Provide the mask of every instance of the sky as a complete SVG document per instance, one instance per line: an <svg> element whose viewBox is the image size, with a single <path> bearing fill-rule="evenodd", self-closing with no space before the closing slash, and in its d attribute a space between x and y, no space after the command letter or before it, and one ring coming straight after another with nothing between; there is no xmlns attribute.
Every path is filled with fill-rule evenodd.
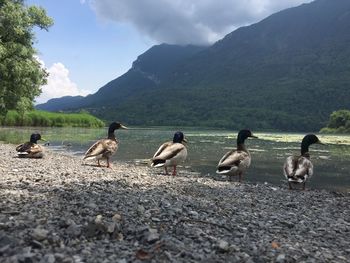
<svg viewBox="0 0 350 263"><path fill-rule="evenodd" d="M130 68L137 57L154 45L163 43L184 45L188 44L203 45L210 45L239 27L255 23L270 15L283 9L311 2L311 0L61 0L57 1L47 0L26 0L26 6L35 5L43 7L54 21L54 25L48 31L35 29L36 38L35 46L38 51L38 59L49 73L48 84L42 87L42 93L36 100L36 104L45 102L49 99L70 95L72 96L92 94L104 85L123 74Z"/></svg>

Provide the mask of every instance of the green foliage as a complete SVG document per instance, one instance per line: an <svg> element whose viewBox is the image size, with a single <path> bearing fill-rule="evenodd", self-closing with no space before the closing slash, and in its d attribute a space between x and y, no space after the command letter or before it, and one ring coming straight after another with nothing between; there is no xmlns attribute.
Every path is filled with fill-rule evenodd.
<svg viewBox="0 0 350 263"><path fill-rule="evenodd" d="M105 123L97 118L87 113L56 113L41 111L32 111L26 112L22 115L16 111L11 110L7 112L7 113L3 121L2 120L2 125L7 126L29 126L52 127L84 127L95 128L104 127Z"/></svg>
<svg viewBox="0 0 350 263"><path fill-rule="evenodd" d="M47 72L41 66L35 57L37 52L33 47L33 42L36 40L32 29L36 26L46 30L53 24L52 19L47 16L45 10L39 7L33 6L28 7L24 5L24 1L18 0L0 0L0 70L1 74L0 81L0 115L4 116L8 110L18 109L22 113L32 107L32 100L41 93L40 86L46 83Z"/></svg>
<svg viewBox="0 0 350 263"><path fill-rule="evenodd" d="M322 128L320 132L323 133L350 133L350 111L348 110L337 110L339 111L334 111L330 116L329 121L327 127Z"/></svg>

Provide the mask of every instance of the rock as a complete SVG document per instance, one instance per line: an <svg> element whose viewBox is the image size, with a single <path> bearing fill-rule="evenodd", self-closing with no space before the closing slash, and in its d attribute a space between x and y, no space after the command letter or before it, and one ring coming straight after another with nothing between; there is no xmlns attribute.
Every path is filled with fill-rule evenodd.
<svg viewBox="0 0 350 263"><path fill-rule="evenodd" d="M285 254L279 254L276 259L276 262L281 263L285 262L285 258L286 258Z"/></svg>
<svg viewBox="0 0 350 263"><path fill-rule="evenodd" d="M189 213L194 219L198 219L199 217L199 216L198 212L194 211L190 211Z"/></svg>
<svg viewBox="0 0 350 263"><path fill-rule="evenodd" d="M109 233L113 233L116 229L116 223L114 222L110 222L112 223L108 223L107 226L107 232Z"/></svg>
<svg viewBox="0 0 350 263"><path fill-rule="evenodd" d="M159 241L159 237L160 237L158 233L157 229L149 229L147 235L146 239L148 243L153 243L157 241L158 239Z"/></svg>
<svg viewBox="0 0 350 263"><path fill-rule="evenodd" d="M99 225L103 224L103 219L102 215L97 215L94 221L97 225Z"/></svg>
<svg viewBox="0 0 350 263"><path fill-rule="evenodd" d="M37 228L33 230L32 235L33 238L38 241L42 241L46 239L48 235L49 231L45 229L39 228Z"/></svg>
<svg viewBox="0 0 350 263"><path fill-rule="evenodd" d="M140 215L144 214L145 210L144 206L140 205L137 206L137 211Z"/></svg>
<svg viewBox="0 0 350 263"><path fill-rule="evenodd" d="M81 227L77 225L74 223L70 224L66 230L66 232L69 236L74 237L78 237L81 233Z"/></svg>
<svg viewBox="0 0 350 263"><path fill-rule="evenodd" d="M218 245L217 245L219 250L222 252L226 252L229 251L230 247L228 242L224 240L220 240L218 241Z"/></svg>
<svg viewBox="0 0 350 263"><path fill-rule="evenodd" d="M54 263L56 262L55 257L53 254L45 254L44 256L40 261L40 263Z"/></svg>
<svg viewBox="0 0 350 263"><path fill-rule="evenodd" d="M114 216L112 218L113 221L118 223L119 222L122 220L122 216L119 214L118 213L114 214Z"/></svg>

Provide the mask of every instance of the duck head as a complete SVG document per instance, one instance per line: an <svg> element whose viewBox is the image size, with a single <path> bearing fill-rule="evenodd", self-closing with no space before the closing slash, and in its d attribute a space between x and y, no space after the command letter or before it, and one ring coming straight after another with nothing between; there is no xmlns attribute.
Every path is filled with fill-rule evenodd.
<svg viewBox="0 0 350 263"><path fill-rule="evenodd" d="M114 122L110 124L108 131L108 138L113 139L115 139L114 131L117 129L128 129L127 127L118 122Z"/></svg>
<svg viewBox="0 0 350 263"><path fill-rule="evenodd" d="M31 134L30 138L30 142L33 143L35 143L36 144L38 140L44 140L40 137L42 136L38 133L33 133L35 134Z"/></svg>
<svg viewBox="0 0 350 263"><path fill-rule="evenodd" d="M302 155L308 152L309 151L309 147L310 145L318 143L319 144L323 144L316 135L312 134L309 134L305 136L304 137L301 144L301 153Z"/></svg>
<svg viewBox="0 0 350 263"><path fill-rule="evenodd" d="M116 129L128 129L127 127L118 122L114 122L110 124L109 129L109 133L113 133Z"/></svg>
<svg viewBox="0 0 350 263"><path fill-rule="evenodd" d="M186 138L185 138L183 133L180 131L179 131L175 133L173 138L173 142L176 143L188 142Z"/></svg>
<svg viewBox="0 0 350 263"><path fill-rule="evenodd" d="M256 136L254 136L250 130L244 129L245 130L240 130L237 137L237 144L243 144L246 139L250 137L253 138L259 138Z"/></svg>

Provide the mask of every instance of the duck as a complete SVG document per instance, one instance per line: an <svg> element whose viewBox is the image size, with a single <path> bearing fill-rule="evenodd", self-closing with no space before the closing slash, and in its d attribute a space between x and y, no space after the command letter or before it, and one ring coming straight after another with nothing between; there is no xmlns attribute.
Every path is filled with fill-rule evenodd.
<svg viewBox="0 0 350 263"><path fill-rule="evenodd" d="M38 140L42 140L45 141L41 136L39 133L32 133L30 137L30 141L16 146L16 150L18 153L18 157L23 158L43 158L44 154L43 152L43 148L39 145L37 143Z"/></svg>
<svg viewBox="0 0 350 263"><path fill-rule="evenodd" d="M232 177L238 175L239 179L237 179L241 182L243 174L250 165L251 163L251 156L248 150L245 145L245 140L248 138L259 138L253 135L251 131L247 129L244 129L239 131L237 138L237 148L230 151L225 154L220 160L217 166L216 174L225 175L229 176L230 181L234 178Z"/></svg>
<svg viewBox="0 0 350 263"><path fill-rule="evenodd" d="M97 160L97 163L99 167L101 167L100 160L104 160L105 159L107 163L107 168L111 168L109 160L111 156L115 154L117 152L119 143L115 136L115 130L120 129L128 129L127 127L118 122L114 122L109 125L108 132L108 137L105 139L101 139L95 142L86 152L83 158L83 160L93 160L93 159Z"/></svg>
<svg viewBox="0 0 350 263"><path fill-rule="evenodd" d="M180 130L173 135L173 141L169 141L162 144L156 152L151 160L151 167L164 167L165 173L166 175L170 175L168 173L167 167L173 166L173 171L172 175L174 176L178 175L176 169L177 165L185 161L187 157L187 149L185 145L188 142L184 135Z"/></svg>
<svg viewBox="0 0 350 263"><path fill-rule="evenodd" d="M301 145L301 155L295 156L291 156L287 157L285 162L283 166L284 175L288 181L289 189L292 190L292 184L303 184L302 189L305 190L305 185L307 180L312 177L313 173L313 165L310 159L309 148L310 145L318 143L319 144L323 144L316 135L312 134L306 134L302 140Z"/></svg>

